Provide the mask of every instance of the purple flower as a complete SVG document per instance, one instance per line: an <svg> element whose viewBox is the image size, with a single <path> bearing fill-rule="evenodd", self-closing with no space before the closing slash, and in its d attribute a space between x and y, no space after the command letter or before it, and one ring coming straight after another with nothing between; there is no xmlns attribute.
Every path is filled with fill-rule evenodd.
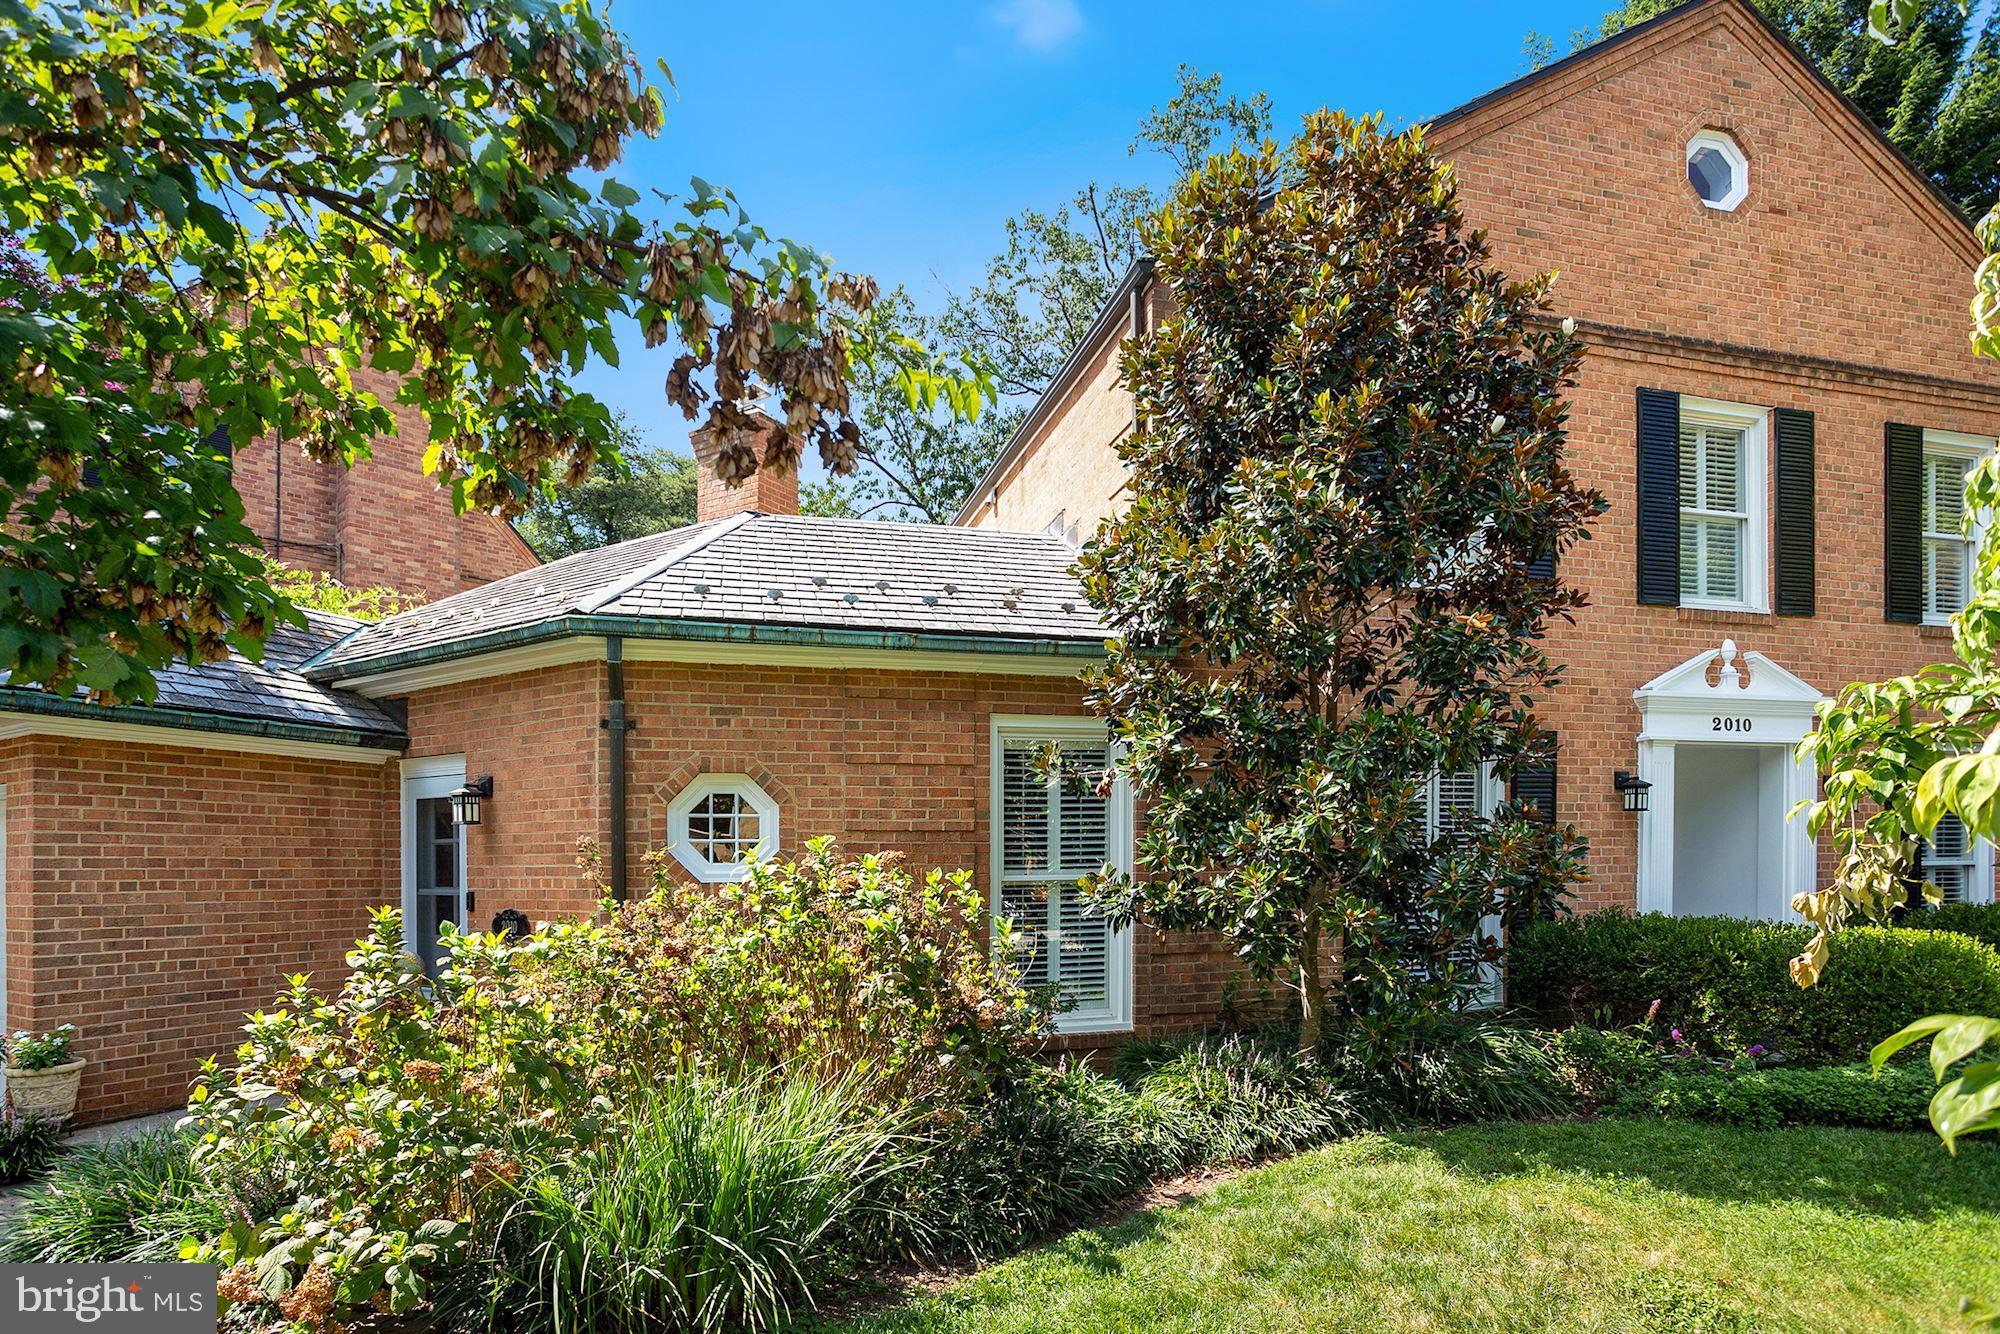
<svg viewBox="0 0 2000 1334"><path fill-rule="evenodd" d="M1747 1054L1753 1058L1762 1056L1767 1054L1767 1049L1761 1044L1754 1044L1748 1048Z"/></svg>
<svg viewBox="0 0 2000 1334"><path fill-rule="evenodd" d="M1674 1028L1669 1031L1672 1038L1676 1043L1683 1043L1684 1039L1681 1032L1678 1028Z"/></svg>

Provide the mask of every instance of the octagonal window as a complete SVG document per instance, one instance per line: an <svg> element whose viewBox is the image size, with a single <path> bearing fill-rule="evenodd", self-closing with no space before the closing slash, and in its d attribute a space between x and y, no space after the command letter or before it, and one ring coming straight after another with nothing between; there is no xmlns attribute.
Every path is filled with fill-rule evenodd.
<svg viewBox="0 0 2000 1334"><path fill-rule="evenodd" d="M714 774L698 777L671 802L668 812L669 851L693 876L706 883L726 883L746 878L752 852L768 860L778 852L778 804L755 782L743 774Z"/></svg>
<svg viewBox="0 0 2000 1334"><path fill-rule="evenodd" d="M1705 131L1696 135L1689 141L1686 160L1688 181L1704 204L1711 208L1727 211L1735 210L1747 196L1749 176L1747 159L1733 139L1719 132Z"/></svg>

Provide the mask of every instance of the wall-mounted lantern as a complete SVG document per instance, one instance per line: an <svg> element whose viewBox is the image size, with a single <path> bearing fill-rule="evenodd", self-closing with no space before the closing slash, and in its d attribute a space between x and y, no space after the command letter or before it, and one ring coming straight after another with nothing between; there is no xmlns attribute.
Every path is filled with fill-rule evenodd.
<svg viewBox="0 0 2000 1334"><path fill-rule="evenodd" d="M1615 771L1614 786L1621 796L1624 811L1642 814L1649 809L1649 792L1653 784L1626 771Z"/></svg>
<svg viewBox="0 0 2000 1334"><path fill-rule="evenodd" d="M482 818L481 807L482 799L491 797L494 789L493 778L489 775L467 783L449 793L452 823L457 826L475 826L480 824Z"/></svg>

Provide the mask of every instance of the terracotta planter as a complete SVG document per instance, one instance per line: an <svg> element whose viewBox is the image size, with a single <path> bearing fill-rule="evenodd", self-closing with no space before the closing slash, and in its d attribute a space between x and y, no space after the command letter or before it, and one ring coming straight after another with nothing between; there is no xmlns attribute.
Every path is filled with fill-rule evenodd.
<svg viewBox="0 0 2000 1334"><path fill-rule="evenodd" d="M6 1083L8 1097L17 1115L39 1117L60 1122L65 1121L73 1114L78 1100L81 1078L86 1062L82 1057L57 1066L31 1070L7 1066Z"/></svg>

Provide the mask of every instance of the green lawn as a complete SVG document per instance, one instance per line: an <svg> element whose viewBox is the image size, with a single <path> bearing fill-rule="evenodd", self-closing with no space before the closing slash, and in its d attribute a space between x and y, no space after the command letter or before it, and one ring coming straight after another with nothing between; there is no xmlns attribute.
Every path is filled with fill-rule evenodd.
<svg viewBox="0 0 2000 1334"><path fill-rule="evenodd" d="M2000 1294L2000 1145L1968 1142L1954 1160L1929 1135L1814 1129L1743 1131L1685 1124L1604 1121L1586 1124L1505 1124L1355 1140L1249 1173L1190 1205L1140 1215L1109 1229L1086 1230L982 1272L942 1294L840 1326L846 1331L1357 1330L1389 1329L1560 1330L1966 1329L1956 1307L1963 1294Z"/></svg>

